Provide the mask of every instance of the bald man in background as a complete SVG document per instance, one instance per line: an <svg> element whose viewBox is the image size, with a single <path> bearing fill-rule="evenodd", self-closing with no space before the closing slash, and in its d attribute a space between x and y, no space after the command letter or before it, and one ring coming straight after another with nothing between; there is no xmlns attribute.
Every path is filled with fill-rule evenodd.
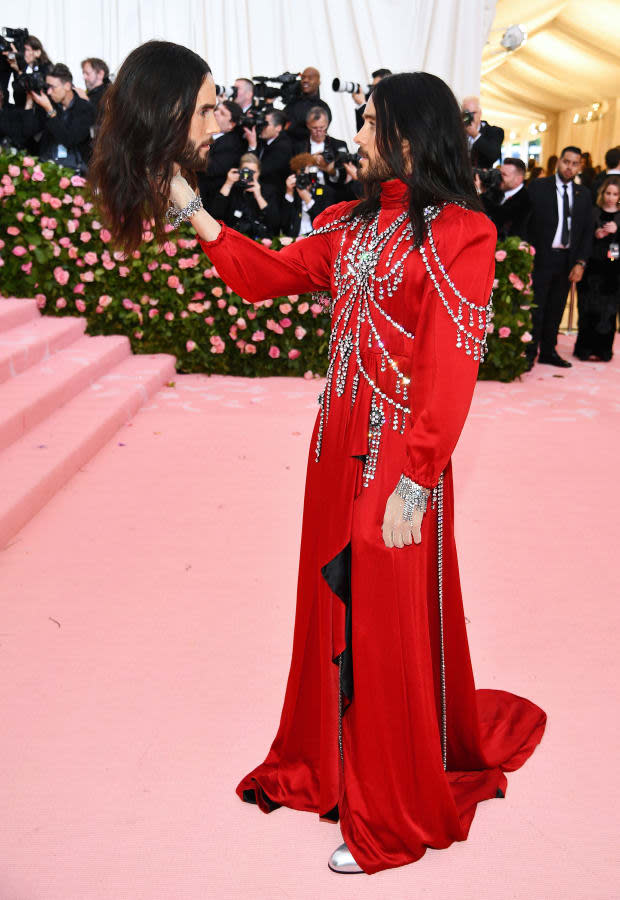
<svg viewBox="0 0 620 900"><path fill-rule="evenodd" d="M306 126L307 115L313 107L321 107L325 109L328 117L328 121L331 122L332 116L331 110L328 104L320 98L320 73L315 67L307 67L301 74L301 80L300 84L301 94L297 99L287 105L283 110L287 123L287 133L294 144L308 140L309 132Z"/></svg>
<svg viewBox="0 0 620 900"><path fill-rule="evenodd" d="M501 148L504 138L504 130L499 127L490 125L485 121L481 119L481 111L479 98L474 96L464 97L461 108L463 114L468 113L473 117L470 123L465 125L472 164L474 168L488 169L492 167L501 154Z"/></svg>

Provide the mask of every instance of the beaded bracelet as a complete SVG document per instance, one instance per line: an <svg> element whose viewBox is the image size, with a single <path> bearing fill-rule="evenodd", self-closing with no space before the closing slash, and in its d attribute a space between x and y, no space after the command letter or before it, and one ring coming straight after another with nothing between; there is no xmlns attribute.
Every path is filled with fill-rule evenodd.
<svg viewBox="0 0 620 900"><path fill-rule="evenodd" d="M420 510L423 514L426 512L428 498L431 492L429 489L423 487L404 475L401 475L395 490L396 495L404 500L403 519L411 523L414 509Z"/></svg>
<svg viewBox="0 0 620 900"><path fill-rule="evenodd" d="M203 204L200 196L196 195L181 211L176 205L172 204L168 209L166 213L166 220L176 229L182 222L190 219L198 210L203 208Z"/></svg>

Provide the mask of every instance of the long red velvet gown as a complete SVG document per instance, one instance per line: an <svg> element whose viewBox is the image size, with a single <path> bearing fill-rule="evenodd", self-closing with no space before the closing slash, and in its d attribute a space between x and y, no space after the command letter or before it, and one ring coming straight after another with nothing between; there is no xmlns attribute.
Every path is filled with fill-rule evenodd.
<svg viewBox="0 0 620 900"><path fill-rule="evenodd" d="M410 376L407 428L393 430L391 416L383 430L375 477L363 487L362 471L369 448L369 411L373 389L365 378L358 379L355 403L351 397L354 367L351 361L341 397L334 394L323 432L320 459L316 461L317 417L308 460L292 660L279 728L266 760L241 780L236 793L268 812L282 805L340 822L342 834L356 861L367 874L416 861L430 848L442 848L466 838L479 801L505 795L506 772L520 767L542 740L546 714L529 700L500 690L475 690L462 605L453 524L452 454L469 410L479 362L456 345L457 327L427 273L417 250L406 257L403 281L382 306L413 340L377 313L381 339L401 372ZM321 289L335 291L335 269L342 238L341 230L314 235L275 252L225 227L216 240L201 245L227 284L249 301ZM449 276L462 295L483 306L490 295L494 273L495 229L484 215L449 204L432 223L436 249ZM423 520L421 544L398 549L385 547L380 530L387 501L402 472L426 488L434 488L443 472L443 630L438 610L438 511L429 505ZM381 368L382 349L361 323L360 359L376 386L394 395L394 371ZM404 185L394 180L383 185L378 231L383 232L406 207ZM349 645L354 690L342 697L345 713L339 715L339 657ZM338 204L323 213L315 228L344 216L351 204ZM445 707L447 768L443 768L442 711ZM440 646L443 639L445 700L442 708ZM345 558L348 562L329 577L329 568ZM336 323L343 300L332 312ZM353 238L345 234L344 249Z"/></svg>

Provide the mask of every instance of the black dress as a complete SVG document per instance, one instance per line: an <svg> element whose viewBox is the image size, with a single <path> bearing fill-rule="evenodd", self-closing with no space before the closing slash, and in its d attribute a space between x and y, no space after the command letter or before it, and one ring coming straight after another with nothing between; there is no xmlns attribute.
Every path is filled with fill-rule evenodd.
<svg viewBox="0 0 620 900"><path fill-rule="evenodd" d="M620 304L620 260L610 259L608 255L610 244L620 244L620 212L613 213L594 207L594 229L597 229L609 221L615 221L619 230L602 238L594 238L592 254L585 271L583 280L579 286L578 299L579 325L574 351L574 356L587 361L591 355L608 362L612 357L612 350L616 327L616 318Z"/></svg>

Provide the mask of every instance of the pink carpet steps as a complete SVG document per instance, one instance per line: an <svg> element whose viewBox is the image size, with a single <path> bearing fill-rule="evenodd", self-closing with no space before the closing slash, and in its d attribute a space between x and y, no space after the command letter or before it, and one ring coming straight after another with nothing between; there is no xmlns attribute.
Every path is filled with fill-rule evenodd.
<svg viewBox="0 0 620 900"><path fill-rule="evenodd" d="M35 300L10 298L0 300L0 470L2 474L2 490L0 494L0 548L5 547L10 540L87 461L91 459L154 393L176 375L172 356L132 356L128 338L116 336L85 337L86 320L79 318L41 317Z"/></svg>

